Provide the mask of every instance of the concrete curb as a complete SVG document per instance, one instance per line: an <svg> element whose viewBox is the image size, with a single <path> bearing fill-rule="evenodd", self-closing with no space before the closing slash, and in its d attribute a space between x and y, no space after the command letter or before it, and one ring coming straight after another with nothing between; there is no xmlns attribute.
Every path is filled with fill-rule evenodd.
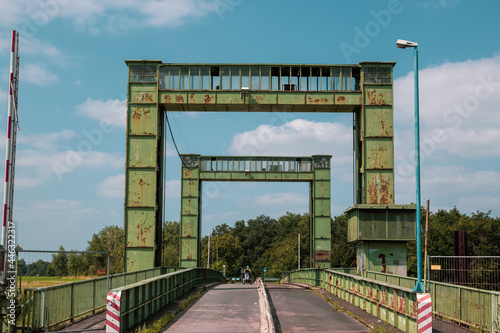
<svg viewBox="0 0 500 333"><path fill-rule="evenodd" d="M259 302L260 307L261 327L261 333L275 333L274 321L272 317L269 303L266 291L265 286L260 277L254 282L258 284Z"/></svg>

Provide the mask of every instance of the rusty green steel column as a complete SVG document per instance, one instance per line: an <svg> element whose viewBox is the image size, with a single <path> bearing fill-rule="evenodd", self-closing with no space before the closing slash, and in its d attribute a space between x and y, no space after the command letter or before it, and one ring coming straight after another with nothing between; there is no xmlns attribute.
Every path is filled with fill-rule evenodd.
<svg viewBox="0 0 500 333"><path fill-rule="evenodd" d="M330 268L331 238L331 179L330 166L331 156L321 156L317 155L313 157L313 163L314 177L312 183L312 212L311 210L312 220L311 236L312 244L311 253L314 253L313 260L310 265L315 268Z"/></svg>
<svg viewBox="0 0 500 333"><path fill-rule="evenodd" d="M200 196L201 188L199 164L199 155L195 154L181 156L182 162L181 199L181 231L180 266L188 268L200 266L200 238L201 228L200 223L201 207Z"/></svg>
<svg viewBox="0 0 500 333"><path fill-rule="evenodd" d="M378 63L362 62L361 81L362 100L363 104L356 114L356 120L357 150L359 151L357 167L357 204L394 204L394 157L393 102L392 70L395 63Z"/></svg>
<svg viewBox="0 0 500 333"><path fill-rule="evenodd" d="M361 79L362 105L354 110L355 128L355 152L356 184L355 205L346 210L349 221L348 240L356 243L358 271L361 275L367 270L406 276L407 268L406 241L414 240L415 220L412 206L395 205L394 186L394 141L393 118L393 89L392 72L394 63L382 63L362 62Z"/></svg>
<svg viewBox="0 0 500 333"><path fill-rule="evenodd" d="M125 196L124 219L125 248L124 261L124 271L129 272L145 269L161 265L161 241L162 169L162 130L163 122L158 104L157 68L161 61L127 61L129 72L127 104L127 126L126 139L127 149L125 171Z"/></svg>

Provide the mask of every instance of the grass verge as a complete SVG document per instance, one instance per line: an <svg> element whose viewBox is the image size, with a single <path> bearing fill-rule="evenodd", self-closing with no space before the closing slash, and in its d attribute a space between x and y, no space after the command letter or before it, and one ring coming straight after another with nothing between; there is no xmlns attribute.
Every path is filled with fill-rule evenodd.
<svg viewBox="0 0 500 333"><path fill-rule="evenodd" d="M167 325L173 321L178 314L186 309L190 304L201 296L202 290L190 296L185 300L180 303L179 307L176 312L170 312L166 314L147 328L146 324L145 324L137 330L136 329L135 333L161 333ZM203 292L207 289L204 285Z"/></svg>

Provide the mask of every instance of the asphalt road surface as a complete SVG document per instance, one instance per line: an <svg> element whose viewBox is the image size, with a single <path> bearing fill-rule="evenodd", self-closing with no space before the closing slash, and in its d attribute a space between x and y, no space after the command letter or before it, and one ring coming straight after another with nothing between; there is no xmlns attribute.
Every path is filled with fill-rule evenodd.
<svg viewBox="0 0 500 333"><path fill-rule="evenodd" d="M233 332L260 332L261 325L260 320L260 312L257 287L256 285L242 285L240 282L235 284L225 284L219 285L209 290L179 317L165 332L169 333L173 332L186 333Z"/></svg>
<svg viewBox="0 0 500 333"><path fill-rule="evenodd" d="M281 332L285 333L312 332L324 332L351 333L370 332L372 331L344 312L339 312L330 304L310 290L296 285L279 285L265 284L269 294L270 302L274 313L273 315L277 333Z"/></svg>

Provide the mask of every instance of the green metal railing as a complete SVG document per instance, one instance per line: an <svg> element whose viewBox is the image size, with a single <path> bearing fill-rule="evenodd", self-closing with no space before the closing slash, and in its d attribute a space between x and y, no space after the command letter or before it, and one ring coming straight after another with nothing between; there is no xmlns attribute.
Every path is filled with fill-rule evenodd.
<svg viewBox="0 0 500 333"><path fill-rule="evenodd" d="M20 300L21 306L20 324L23 332L29 332L51 328L63 323L75 321L105 310L107 290L107 276L98 278L53 286L40 288L25 288L22 292L22 296ZM179 267L159 267L151 269L127 273L116 274L110 276L110 288L116 288L150 278L183 269Z"/></svg>
<svg viewBox="0 0 500 333"><path fill-rule="evenodd" d="M192 268L163 275L152 278L111 290L110 292L117 293L121 293L120 298L120 332L124 332L128 329L140 323L150 316L158 311L168 304L197 286L212 282L226 282L226 279L221 272L211 269L203 268Z"/></svg>
<svg viewBox="0 0 500 333"><path fill-rule="evenodd" d="M430 292L432 301L433 316L449 322L454 325L477 329L477 330L486 329L496 333L500 327L500 293L498 292L445 283L430 281L428 288ZM387 274L367 271L365 275L369 278L384 282L409 288L416 284L416 278L407 277L403 277Z"/></svg>
<svg viewBox="0 0 500 333"><path fill-rule="evenodd" d="M282 279L282 283L296 282L321 287L332 294L349 302L354 305L363 309L369 313L406 332L417 332L417 296L412 289L398 286L368 278L349 274L338 271L325 269L305 269L294 271Z"/></svg>

